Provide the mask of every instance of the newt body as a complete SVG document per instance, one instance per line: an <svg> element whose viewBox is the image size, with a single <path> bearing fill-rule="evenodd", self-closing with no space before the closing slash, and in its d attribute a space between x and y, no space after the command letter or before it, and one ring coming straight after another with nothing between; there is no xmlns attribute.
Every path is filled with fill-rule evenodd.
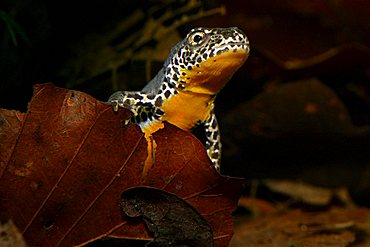
<svg viewBox="0 0 370 247"><path fill-rule="evenodd" d="M143 174L147 173L154 161L154 157L156 144L151 135L163 127L163 121L167 121L184 130L189 131L198 124L203 124L205 129L207 154L218 171L220 169L221 149L220 133L216 117L214 113L214 100L218 93L246 60L249 54L249 41L243 32L237 28L197 28L190 31L184 40L175 45L172 49L163 67L153 79L140 91L118 91L108 99L116 111L120 106L128 109L134 114L129 121L139 125L148 143L148 157L145 163Z"/></svg>

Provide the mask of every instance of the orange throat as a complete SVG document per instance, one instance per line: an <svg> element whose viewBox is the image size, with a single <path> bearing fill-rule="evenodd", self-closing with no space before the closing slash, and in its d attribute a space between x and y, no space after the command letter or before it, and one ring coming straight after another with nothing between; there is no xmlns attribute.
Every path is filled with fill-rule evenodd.
<svg viewBox="0 0 370 247"><path fill-rule="evenodd" d="M248 57L248 53L244 50L240 50L235 52L231 51L228 51L214 57L210 57L205 61L199 64L199 67L193 66L193 70L185 70L186 76L180 78L180 80L184 80L186 83L186 91L190 91L194 93L207 94L211 95L215 95L221 90L234 74L244 63ZM180 69L180 73L182 72Z"/></svg>

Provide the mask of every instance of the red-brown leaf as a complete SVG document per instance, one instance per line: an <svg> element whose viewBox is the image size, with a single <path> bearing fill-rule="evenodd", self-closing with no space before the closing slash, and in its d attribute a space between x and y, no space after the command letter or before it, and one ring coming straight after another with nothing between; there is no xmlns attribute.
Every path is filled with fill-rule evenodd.
<svg viewBox="0 0 370 247"><path fill-rule="evenodd" d="M43 246L69 246L87 243L105 236L122 238L151 239L143 223L133 224L124 220L119 206L121 193L128 188L140 185L155 187L175 194L195 207L212 226L216 246L227 246L232 234L232 223L231 212L235 209L241 188L241 180L220 176L212 166L201 143L190 134L168 124L164 128L153 135L158 145L156 152L156 161L146 178L142 177L143 163L147 155L147 144L138 126L122 127L122 121L128 117L130 113L124 109L115 114L110 105L98 101L90 96L80 92L57 88L50 84L35 86L34 95L28 107L28 113L5 110L0 110L0 220L12 219L23 234L30 245Z"/></svg>

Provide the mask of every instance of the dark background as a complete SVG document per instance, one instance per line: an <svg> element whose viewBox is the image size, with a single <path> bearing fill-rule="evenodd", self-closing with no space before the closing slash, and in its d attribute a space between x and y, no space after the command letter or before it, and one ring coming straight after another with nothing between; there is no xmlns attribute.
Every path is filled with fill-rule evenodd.
<svg viewBox="0 0 370 247"><path fill-rule="evenodd" d="M354 0L332 1L284 1L194 1L192 6L188 1L122 1L117 0L99 1L82 1L10 0L0 2L0 107L25 111L32 96L32 84L51 82L58 86L84 91L104 102L115 89L138 90L148 81L148 72L153 76L160 67L170 48L193 27L201 26L216 27L237 26L245 31L251 42L251 56L217 98L217 112L222 130L224 147L223 172L235 176L243 176L249 179L270 177L296 179L327 187L348 187L352 195L359 204L370 205L370 21L370 4L366 1ZM155 32L174 26L183 16L189 16L189 20L161 35ZM221 6L225 7L227 13L222 16L218 10L213 14L203 14ZM148 35L144 43L139 40Z"/></svg>

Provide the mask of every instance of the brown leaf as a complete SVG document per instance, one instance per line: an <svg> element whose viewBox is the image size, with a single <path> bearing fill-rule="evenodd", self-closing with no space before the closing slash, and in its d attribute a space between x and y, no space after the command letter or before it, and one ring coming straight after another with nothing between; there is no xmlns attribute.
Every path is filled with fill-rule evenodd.
<svg viewBox="0 0 370 247"><path fill-rule="evenodd" d="M333 189L316 186L300 181L287 180L271 179L267 179L261 182L271 190L271 191L289 196L295 200L300 201L306 203L310 205L319 206L326 206L330 204L333 198L337 199L341 202L348 205L354 205L350 197L348 190L345 188L337 188Z"/></svg>
<svg viewBox="0 0 370 247"><path fill-rule="evenodd" d="M272 179L268 179L263 181L264 185L266 185L270 190L287 195L297 200L302 201L311 205L322 206L328 205L331 201L334 195L334 190L329 189L311 185L303 182L297 181Z"/></svg>
<svg viewBox="0 0 370 247"><path fill-rule="evenodd" d="M135 125L122 128L122 121L128 118L130 113L124 109L115 115L110 105L100 102L81 92L57 88L50 84L36 85L34 95L28 107L28 112L24 114L13 111L0 110L0 219L12 219L30 245L43 246L61 246L82 245L104 237L150 239L150 235L142 222L132 224L122 218L119 205L121 193L128 188L136 186L151 186L175 194L193 206L211 225L216 246L226 246L232 235L232 223L231 212L235 209L241 188L241 180L220 176L211 165L203 146L193 135L168 124L154 135L157 144L155 164L146 177L142 177L143 163L147 156L147 144L140 129Z"/></svg>
<svg viewBox="0 0 370 247"><path fill-rule="evenodd" d="M256 247L281 246L314 247L318 246L322 247L337 246L369 246L370 216L369 210L364 208L332 208L327 211L317 212L305 212L298 210L292 210L282 214L280 213L245 221L236 226L234 236L230 243L230 247L243 246Z"/></svg>

